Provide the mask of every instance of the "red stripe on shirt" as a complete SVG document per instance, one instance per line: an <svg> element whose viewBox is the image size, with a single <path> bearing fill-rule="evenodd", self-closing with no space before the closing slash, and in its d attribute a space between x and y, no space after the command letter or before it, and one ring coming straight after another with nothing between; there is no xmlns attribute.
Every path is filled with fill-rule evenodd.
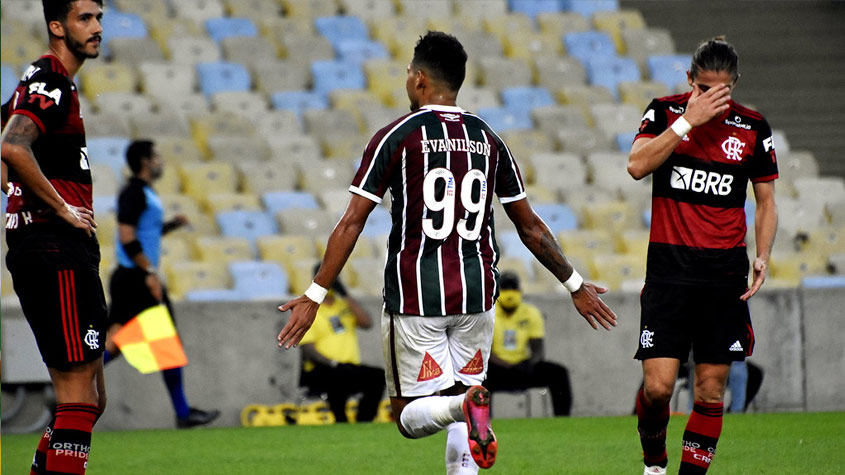
<svg viewBox="0 0 845 475"><path fill-rule="evenodd" d="M42 121L35 114L30 111L23 109L17 109L13 111L11 115L20 114L25 116L31 119L36 125L39 129L42 135L46 133L46 128Z"/></svg>
<svg viewBox="0 0 845 475"><path fill-rule="evenodd" d="M718 249L729 249L745 246L744 239L746 233L745 216L744 208L720 208L674 201L670 198L654 197L652 203L652 221L650 237L650 242L662 243L692 247Z"/></svg>

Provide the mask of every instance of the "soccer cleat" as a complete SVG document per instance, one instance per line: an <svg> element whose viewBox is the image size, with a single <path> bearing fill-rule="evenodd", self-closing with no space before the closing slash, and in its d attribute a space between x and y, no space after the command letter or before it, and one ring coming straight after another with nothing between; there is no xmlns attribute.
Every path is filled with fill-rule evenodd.
<svg viewBox="0 0 845 475"><path fill-rule="evenodd" d="M210 423L220 416L220 410L215 410L205 411L195 408L191 408L187 418L176 418L177 428L181 429L185 428L189 428Z"/></svg>
<svg viewBox="0 0 845 475"><path fill-rule="evenodd" d="M494 464L497 453L497 442L491 427L490 414L490 392L482 386L472 386L467 390L462 407L466 422L468 426L468 441L471 454L476 464L481 468L489 468Z"/></svg>
<svg viewBox="0 0 845 475"><path fill-rule="evenodd" d="M666 467L656 466L646 466L644 470L643 475L666 475L667 473Z"/></svg>

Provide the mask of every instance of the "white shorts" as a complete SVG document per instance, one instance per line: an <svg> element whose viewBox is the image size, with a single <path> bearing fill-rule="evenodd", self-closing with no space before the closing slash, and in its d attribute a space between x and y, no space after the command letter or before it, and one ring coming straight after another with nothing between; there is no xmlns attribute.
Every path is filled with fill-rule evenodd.
<svg viewBox="0 0 845 475"><path fill-rule="evenodd" d="M457 380L467 386L480 385L486 377L487 365L492 343L494 322L494 308L482 313L444 316L419 316L395 314L382 309L382 336L388 394L392 397L428 396L453 386Z"/></svg>

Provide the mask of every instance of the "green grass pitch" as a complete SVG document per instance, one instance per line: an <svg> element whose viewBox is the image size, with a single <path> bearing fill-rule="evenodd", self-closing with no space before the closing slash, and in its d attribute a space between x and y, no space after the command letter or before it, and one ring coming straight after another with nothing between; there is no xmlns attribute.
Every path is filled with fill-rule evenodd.
<svg viewBox="0 0 845 475"><path fill-rule="evenodd" d="M419 441L403 439L392 424L355 424L315 427L297 427L197 429L185 431L161 430L95 433L88 475L219 474L325 474L338 475L361 474L444 474L445 432ZM500 445L499 457L490 474L640 474L642 469L635 417L623 417L495 420L494 425ZM723 434L709 474L845 474L845 413L732 414L725 417ZM3 435L2 440L2 473L26 474L39 435ZM669 429L669 473L676 473L681 451L681 438L687 416L672 416Z"/></svg>

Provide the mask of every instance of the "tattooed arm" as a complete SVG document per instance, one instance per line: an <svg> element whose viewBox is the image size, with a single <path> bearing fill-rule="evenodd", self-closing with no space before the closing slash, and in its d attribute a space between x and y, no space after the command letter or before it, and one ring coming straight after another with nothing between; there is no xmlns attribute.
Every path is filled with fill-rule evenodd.
<svg viewBox="0 0 845 475"><path fill-rule="evenodd" d="M66 203L42 172L33 154L32 145L39 135L40 131L34 122L28 117L21 114L16 114L11 117L2 134L2 148L0 149L3 165L10 167L14 170L28 190L32 192L52 209L59 217L75 227L84 230L90 235L94 232L95 224L92 211L82 207L76 207Z"/></svg>
<svg viewBox="0 0 845 475"><path fill-rule="evenodd" d="M515 225L521 239L524 244L541 263L561 282L565 282L572 274L574 270L563 254L562 250L549 228L533 210L527 200L523 199L503 205L508 216ZM575 307L593 328L597 329L599 324L607 330L616 325L616 314L599 298L598 294L605 293L607 289L599 287L585 281L579 289L571 294Z"/></svg>

